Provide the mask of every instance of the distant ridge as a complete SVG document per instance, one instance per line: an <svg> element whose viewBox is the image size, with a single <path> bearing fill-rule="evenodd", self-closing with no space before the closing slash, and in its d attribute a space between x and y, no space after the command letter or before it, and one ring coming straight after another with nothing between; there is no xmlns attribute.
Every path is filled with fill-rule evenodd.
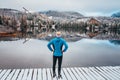
<svg viewBox="0 0 120 80"><path fill-rule="evenodd" d="M7 12L21 12L21 11L14 9L4 8L0 8L0 12L4 12L2 11Z"/></svg>
<svg viewBox="0 0 120 80"><path fill-rule="evenodd" d="M119 17L120 19L120 11L117 12L113 14L112 13L112 17Z"/></svg>
<svg viewBox="0 0 120 80"><path fill-rule="evenodd" d="M50 11L39 12L44 14L46 14L44 15L55 17L68 18L68 19L71 18L76 18L83 17L83 15L77 12L69 11L63 11L63 12L48 10Z"/></svg>

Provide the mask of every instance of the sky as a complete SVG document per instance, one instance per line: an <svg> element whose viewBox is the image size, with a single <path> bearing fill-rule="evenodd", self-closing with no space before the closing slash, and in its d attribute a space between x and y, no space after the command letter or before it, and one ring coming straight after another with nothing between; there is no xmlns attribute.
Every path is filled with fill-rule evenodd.
<svg viewBox="0 0 120 80"><path fill-rule="evenodd" d="M86 16L109 16L113 13L117 11L120 11L120 0L0 0L0 8L10 8L19 10L23 10L22 7L24 7L31 11L43 11L50 10L65 11L75 11L80 13Z"/></svg>

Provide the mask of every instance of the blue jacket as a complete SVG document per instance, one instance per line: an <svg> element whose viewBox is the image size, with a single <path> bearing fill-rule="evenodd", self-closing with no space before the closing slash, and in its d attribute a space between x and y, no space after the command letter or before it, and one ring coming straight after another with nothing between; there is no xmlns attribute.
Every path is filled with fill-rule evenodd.
<svg viewBox="0 0 120 80"><path fill-rule="evenodd" d="M57 37L53 39L47 44L49 45L47 45L50 51L53 51L53 55L56 56L62 56L62 53L66 51L68 48L68 46L65 40L59 37ZM63 47L64 44L64 49L62 49Z"/></svg>

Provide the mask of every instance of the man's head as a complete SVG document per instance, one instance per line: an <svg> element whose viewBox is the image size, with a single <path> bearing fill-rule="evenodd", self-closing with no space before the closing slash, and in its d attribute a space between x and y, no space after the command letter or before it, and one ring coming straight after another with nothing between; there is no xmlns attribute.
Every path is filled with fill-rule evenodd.
<svg viewBox="0 0 120 80"><path fill-rule="evenodd" d="M56 37L61 37L61 32L59 31L56 32Z"/></svg>

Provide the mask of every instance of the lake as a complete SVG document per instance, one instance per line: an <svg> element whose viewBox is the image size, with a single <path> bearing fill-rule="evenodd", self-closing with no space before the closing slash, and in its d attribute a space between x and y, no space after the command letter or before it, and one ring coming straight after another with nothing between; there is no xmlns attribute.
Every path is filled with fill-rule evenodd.
<svg viewBox="0 0 120 80"><path fill-rule="evenodd" d="M65 67L82 67L99 66L111 66L120 65L120 40L110 40L112 41L107 40L103 40L87 39L81 39L81 40L74 42L68 42L69 47L68 51L64 53L63 58L63 62L62 66ZM35 39L31 39L25 43L23 45L24 39L20 39L22 40L10 41L0 41L0 68L4 69L13 68L44 68L42 67L48 68L52 67L52 54L48 49L47 47L48 41Z"/></svg>

